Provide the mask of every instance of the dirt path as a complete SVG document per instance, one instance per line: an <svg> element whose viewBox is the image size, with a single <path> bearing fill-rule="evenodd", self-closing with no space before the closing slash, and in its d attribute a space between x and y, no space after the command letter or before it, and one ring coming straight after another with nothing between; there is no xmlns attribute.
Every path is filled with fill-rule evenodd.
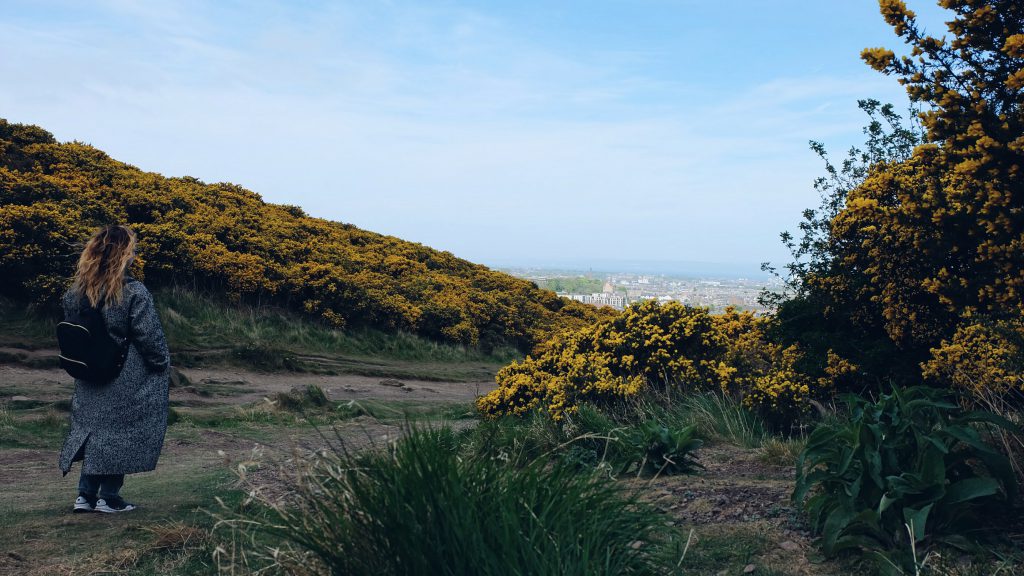
<svg viewBox="0 0 1024 576"><path fill-rule="evenodd" d="M193 402L223 404L245 404L279 392L285 392L297 386L318 385L334 400L364 399L387 400L404 400L448 403L466 402L495 388L494 380L484 380L473 382L451 382L385 378L353 375L322 375L298 373L263 373L227 368L223 369L185 369L181 371L188 380L171 389L171 402ZM0 365L0 397L24 396L33 400L51 402L69 398L73 387L73 380L61 369L36 369L13 365Z"/></svg>
<svg viewBox="0 0 1024 576"><path fill-rule="evenodd" d="M80 574L93 556L89 544L116 550L119 538L137 539L139 532L180 520L197 510L216 508L215 495L232 482L231 470L254 459L277 461L328 446L319 432L307 426L249 425L219 429L182 424L170 425L157 471L133 475L127 480L124 492L146 507L119 522L93 515L72 515L69 510L77 488L78 466L65 478L55 466L60 440L54 429L44 430L46 439L27 439L32 448L0 446L0 542L0 574ZM385 401L411 405L467 403L494 387L493 382L444 382L343 375L277 374L228 369L185 369L170 390L171 405L182 411L231 412L233 408L262 404L262 399L315 383L333 401ZM13 418L34 418L43 426L57 427L66 416L74 382L62 370L0 364L0 406ZM353 446L383 443L401 433L400 425L364 416L336 423L337 435ZM272 466L257 470L258 480L273 483Z"/></svg>

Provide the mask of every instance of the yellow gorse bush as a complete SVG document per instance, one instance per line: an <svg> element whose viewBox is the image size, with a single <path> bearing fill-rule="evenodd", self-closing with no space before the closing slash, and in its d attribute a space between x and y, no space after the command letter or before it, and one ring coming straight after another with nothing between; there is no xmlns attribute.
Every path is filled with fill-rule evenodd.
<svg viewBox="0 0 1024 576"><path fill-rule="evenodd" d="M362 230L355 226L309 217L299 207L264 203L258 194L231 184L207 184L193 178L166 178L111 159L102 152L82 143L59 143L47 132L35 126L12 124L0 119L0 260L0 295L53 307L71 277L79 244L98 226L117 222L131 226L138 233L141 268L133 270L154 286L182 284L224 294L231 299L283 304L307 313L337 327L366 326L414 332L438 340L474 346L514 345L525 351L562 329L582 326L610 313L566 300L525 281L411 242Z"/></svg>
<svg viewBox="0 0 1024 576"><path fill-rule="evenodd" d="M1022 371L1024 359L1024 325L1020 322L1002 322L993 324L974 323L961 325L951 339L942 341L941 345L931 350L932 358L921 365L924 378L932 383L956 387L977 396L984 396L985 391L1000 394L1015 390L1024 392L1024 375Z"/></svg>
<svg viewBox="0 0 1024 576"><path fill-rule="evenodd" d="M828 381L816 386L794 367L801 354L795 345L785 348L767 342L764 331L770 320L730 309L721 315L710 315L706 309L690 307L674 302L663 304L647 301L629 307L620 315L580 329L563 332L541 346L542 352L506 367L496 377L498 388L478 400L478 408L487 415L520 415L534 409L545 409L556 419L576 410L581 403L608 405L622 402L647 391L674 393L697 390L719 390L742 399L751 408L777 420L788 420L809 410L809 401L831 386Z"/></svg>

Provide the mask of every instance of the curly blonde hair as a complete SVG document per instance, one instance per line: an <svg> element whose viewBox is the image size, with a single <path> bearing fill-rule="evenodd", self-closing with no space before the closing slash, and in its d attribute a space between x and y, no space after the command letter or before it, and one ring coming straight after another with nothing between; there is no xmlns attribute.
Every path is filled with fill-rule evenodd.
<svg viewBox="0 0 1024 576"><path fill-rule="evenodd" d="M74 279L73 290L87 298L91 306L97 307L102 300L104 304L121 302L123 295L124 276L135 256L136 234L130 229L120 224L99 229L87 242L78 262Z"/></svg>

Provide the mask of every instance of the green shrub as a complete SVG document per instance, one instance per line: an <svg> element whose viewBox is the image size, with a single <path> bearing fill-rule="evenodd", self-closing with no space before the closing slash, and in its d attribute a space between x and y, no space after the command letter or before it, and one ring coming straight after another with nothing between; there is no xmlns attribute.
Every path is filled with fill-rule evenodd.
<svg viewBox="0 0 1024 576"><path fill-rule="evenodd" d="M558 422L542 411L535 410L523 416L506 416L482 421L469 435L466 447L467 454L494 457L522 465L541 458L555 459L578 470L604 468L613 474L666 475L690 472L699 465L693 453L703 444L696 436L696 428L679 419L680 413L657 409L646 405L624 413L611 415L589 404L584 404Z"/></svg>
<svg viewBox="0 0 1024 576"><path fill-rule="evenodd" d="M630 472L635 469L638 474L655 475L684 473L689 472L700 465L692 453L702 445L702 441L694 437L696 427L692 425L681 428L670 428L655 420L645 420L625 436L635 456L627 463L623 472Z"/></svg>
<svg viewBox="0 0 1024 576"><path fill-rule="evenodd" d="M460 448L460 437L449 428L429 430L411 429L389 449L359 455L332 453L300 475L293 497L286 503L270 503L268 515L253 514L265 533L316 557L332 574L467 574L494 575L517 574L546 575L654 574L665 573L661 519L649 506L619 491L615 484L544 458L519 466L491 457L465 457Z"/></svg>
<svg viewBox="0 0 1024 576"><path fill-rule="evenodd" d="M286 392L280 392L275 395L274 399L280 408L287 411L299 412L303 412L308 409L323 408L330 402L321 387L315 384L309 384L304 387L297 386Z"/></svg>
<svg viewBox="0 0 1024 576"><path fill-rule="evenodd" d="M1001 512L1015 496L1017 487L1007 458L984 443L981 424L987 423L1002 427L1014 425L990 413L966 412L944 398L941 391L917 386L883 395L875 402L852 396L846 398L852 411L848 422L826 423L814 430L797 462L797 482L792 498L806 507L813 529L821 534L824 551L830 555L856 548L879 552L889 567L917 568L913 553L935 542L962 544L997 524Z"/></svg>

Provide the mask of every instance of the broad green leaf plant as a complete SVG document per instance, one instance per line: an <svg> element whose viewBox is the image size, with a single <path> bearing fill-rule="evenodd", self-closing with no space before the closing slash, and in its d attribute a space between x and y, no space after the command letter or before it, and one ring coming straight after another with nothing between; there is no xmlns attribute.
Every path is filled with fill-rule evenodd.
<svg viewBox="0 0 1024 576"><path fill-rule="evenodd" d="M852 417L846 422L821 424L811 435L797 462L797 480L792 499L806 508L812 528L821 535L822 548L830 556L853 548L876 552L886 568L913 569L919 566L916 553L939 541L961 547L981 537L1015 498L1017 486L1008 458L985 442L986 426L1014 429L1014 424L988 412L966 412L948 398L946 392L923 386L895 390L873 402L853 395L846 397Z"/></svg>

